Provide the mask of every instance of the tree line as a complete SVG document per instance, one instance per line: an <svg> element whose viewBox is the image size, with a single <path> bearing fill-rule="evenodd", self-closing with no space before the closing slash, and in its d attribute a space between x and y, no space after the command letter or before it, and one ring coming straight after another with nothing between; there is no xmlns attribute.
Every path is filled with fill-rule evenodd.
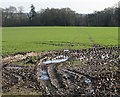
<svg viewBox="0 0 120 97"><path fill-rule="evenodd" d="M17 8L13 6L11 6L7 8L3 9L4 8L0 8L0 10L2 13L2 26L35 26L119 26L120 21L119 16L120 18L120 8L119 6L111 7L105 9L101 11L95 11L94 13L88 14L81 14L77 13L71 9L69 8L60 8L62 9L55 8L51 8L41 9L41 10L36 12L35 9L34 5L31 5L30 12L28 13L23 12L23 8L22 6Z"/></svg>

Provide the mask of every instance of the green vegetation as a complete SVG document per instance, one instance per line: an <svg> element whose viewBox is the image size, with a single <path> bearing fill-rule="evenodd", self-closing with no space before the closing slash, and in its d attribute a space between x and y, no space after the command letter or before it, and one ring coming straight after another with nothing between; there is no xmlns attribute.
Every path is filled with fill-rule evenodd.
<svg viewBox="0 0 120 97"><path fill-rule="evenodd" d="M46 51L50 50L69 49L76 49L85 48L93 46L93 44L96 44L109 46L114 45L118 45L118 28L116 27L3 27L2 36L2 44L3 54L9 54L18 52L35 51Z"/></svg>

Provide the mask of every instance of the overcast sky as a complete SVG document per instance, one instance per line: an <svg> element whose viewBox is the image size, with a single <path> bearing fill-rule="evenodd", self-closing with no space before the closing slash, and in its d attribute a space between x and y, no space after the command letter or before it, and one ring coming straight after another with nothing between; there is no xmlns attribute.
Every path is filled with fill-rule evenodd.
<svg viewBox="0 0 120 97"><path fill-rule="evenodd" d="M36 7L36 11L40 10L41 9L48 8L46 7L53 8L63 8L68 7L77 12L78 13L91 13L95 11L100 11L108 7L111 7L118 3L120 0L1 0L1 2L0 7L5 8L10 6L14 6L17 7L22 6L24 7L24 11L27 12L30 10L30 5L32 4Z"/></svg>

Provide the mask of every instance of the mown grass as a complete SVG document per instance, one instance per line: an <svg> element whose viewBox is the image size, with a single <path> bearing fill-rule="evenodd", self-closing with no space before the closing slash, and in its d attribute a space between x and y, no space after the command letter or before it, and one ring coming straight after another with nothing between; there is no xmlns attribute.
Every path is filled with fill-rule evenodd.
<svg viewBox="0 0 120 97"><path fill-rule="evenodd" d="M2 50L3 54L10 54L18 52L39 51L38 52L51 50L68 49L75 49L86 48L91 47L95 42L95 44L106 45L118 45L118 28L116 27L3 27L2 34Z"/></svg>

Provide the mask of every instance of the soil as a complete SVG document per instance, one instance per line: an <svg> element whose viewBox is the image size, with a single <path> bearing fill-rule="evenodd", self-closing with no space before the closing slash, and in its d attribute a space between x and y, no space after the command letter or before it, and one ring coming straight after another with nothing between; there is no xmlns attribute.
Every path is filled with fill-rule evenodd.
<svg viewBox="0 0 120 97"><path fill-rule="evenodd" d="M9 55L2 58L3 65L2 66L2 90L4 95L73 95L90 96L94 96L103 97L105 96L110 97L119 97L120 95L120 67L119 62L120 56L118 52L119 52L120 48L118 47L96 47L98 48L93 47L95 48L76 50L68 50L52 51L39 53L37 52L20 53L12 55ZM69 58L64 62L54 63L53 60L58 60L65 59L65 57ZM47 61L50 61L51 59L53 63L47 64L43 64ZM57 56L62 56L60 57Z"/></svg>

